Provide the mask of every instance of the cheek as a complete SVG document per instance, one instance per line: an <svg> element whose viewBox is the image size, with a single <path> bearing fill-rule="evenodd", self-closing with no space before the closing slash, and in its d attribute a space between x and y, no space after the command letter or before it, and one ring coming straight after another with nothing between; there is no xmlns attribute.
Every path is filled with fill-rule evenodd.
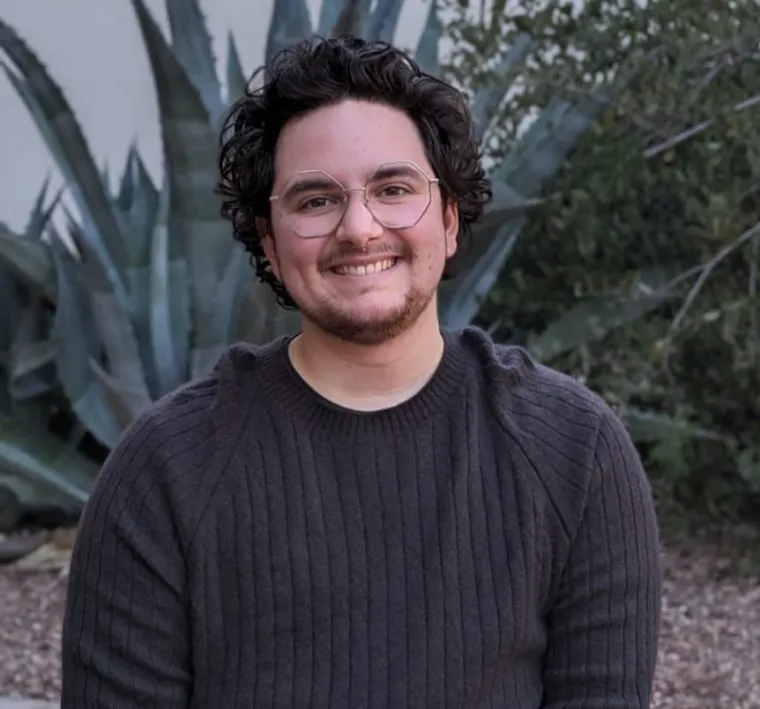
<svg viewBox="0 0 760 709"><path fill-rule="evenodd" d="M440 215L436 214L434 218L422 223L414 239L415 245L414 251L420 264L427 271L436 271L440 269L442 263L448 259L452 246L441 223Z"/></svg>
<svg viewBox="0 0 760 709"><path fill-rule="evenodd" d="M290 240L278 250L280 267L286 279L290 277L302 280L309 278L309 273L315 271L320 251L319 242L302 240Z"/></svg>

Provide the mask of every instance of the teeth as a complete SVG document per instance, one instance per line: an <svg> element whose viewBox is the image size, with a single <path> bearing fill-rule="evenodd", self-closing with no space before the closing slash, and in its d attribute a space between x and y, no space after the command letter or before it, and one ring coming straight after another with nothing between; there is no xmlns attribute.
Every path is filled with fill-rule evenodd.
<svg viewBox="0 0 760 709"><path fill-rule="evenodd" d="M353 266L338 266L333 270L340 275L348 275L357 276L373 274L387 270L393 267L395 260L393 257L365 265Z"/></svg>

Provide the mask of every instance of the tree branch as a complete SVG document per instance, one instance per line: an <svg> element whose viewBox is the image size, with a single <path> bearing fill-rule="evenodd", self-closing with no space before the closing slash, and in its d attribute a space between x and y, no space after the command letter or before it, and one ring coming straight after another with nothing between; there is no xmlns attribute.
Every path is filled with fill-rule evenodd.
<svg viewBox="0 0 760 709"><path fill-rule="evenodd" d="M692 287L683 304L671 323L670 330L672 332L678 328L696 299L702 288L712 272L720 263L734 251L760 234L760 221L744 232L732 243L722 248L708 261L700 267L701 272L699 277Z"/></svg>
<svg viewBox="0 0 760 709"><path fill-rule="evenodd" d="M706 130L718 122L719 118L712 118L697 124L663 142L649 148L644 153L645 158L650 158L662 153L693 137ZM760 94L759 94L734 105L730 110L734 112L739 112L756 105L760 105Z"/></svg>

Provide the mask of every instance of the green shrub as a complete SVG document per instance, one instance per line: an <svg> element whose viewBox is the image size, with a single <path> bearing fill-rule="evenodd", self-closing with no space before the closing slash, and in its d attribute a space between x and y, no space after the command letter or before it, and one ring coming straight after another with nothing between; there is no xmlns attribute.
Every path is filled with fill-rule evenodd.
<svg viewBox="0 0 760 709"><path fill-rule="evenodd" d="M576 20L557 14L542 19L547 35L569 37L564 52L553 58L552 73L571 79L581 94L593 74L626 58L621 48L638 46L647 57L626 89L578 144L547 190L546 208L532 215L500 279L479 315L479 322L492 326L497 338L524 343L543 359L580 377L623 411L628 407L653 412L648 422L640 418L632 429L651 470L661 511L710 518L738 527L748 520L756 522L760 499L760 307L757 284L760 255L760 58L757 50L760 22L754 2L702 3L655 0L645 10L612 12L615 3L591 2ZM514 123L532 102L540 103L550 84L543 68L525 93L505 108ZM569 57L579 42L574 26L584 26L586 56L579 60ZM620 321L621 310L609 304L619 298L628 304L628 317ZM589 306L582 319L569 317L582 304ZM546 329L559 320L565 328Z"/></svg>

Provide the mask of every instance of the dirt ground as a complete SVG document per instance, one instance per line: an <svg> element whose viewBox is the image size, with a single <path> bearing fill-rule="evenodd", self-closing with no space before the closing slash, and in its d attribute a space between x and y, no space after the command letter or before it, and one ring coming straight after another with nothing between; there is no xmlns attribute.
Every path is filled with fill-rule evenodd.
<svg viewBox="0 0 760 709"><path fill-rule="evenodd" d="M760 580L740 579L728 573L725 560L717 549L702 546L688 550L666 546L664 553L665 580L663 602L663 624L653 709L760 709ZM60 629L66 582L65 571L55 570L56 558L35 559L35 566L48 566L49 570L24 570L8 566L0 567L0 694L17 694L42 699L55 699L60 685L59 660Z"/></svg>

